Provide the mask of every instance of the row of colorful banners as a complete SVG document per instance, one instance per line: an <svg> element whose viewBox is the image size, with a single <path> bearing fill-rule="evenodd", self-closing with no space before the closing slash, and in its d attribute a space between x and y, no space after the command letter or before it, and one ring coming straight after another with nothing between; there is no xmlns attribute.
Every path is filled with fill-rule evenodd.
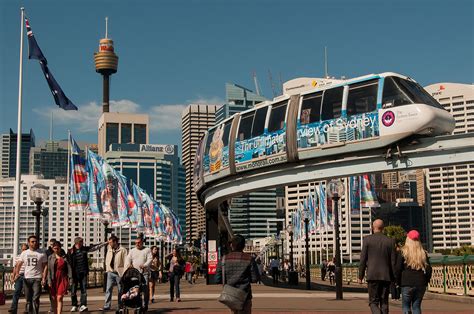
<svg viewBox="0 0 474 314"><path fill-rule="evenodd" d="M151 237L167 242L178 243L182 242L181 228L178 218L174 212L163 204L158 202L133 182L129 182L126 177L112 167L99 156L88 149L86 159L81 157L79 148L73 138L70 137L71 150L70 197L70 211L85 211L88 216L109 222L112 227L119 227L133 228Z"/></svg>
<svg viewBox="0 0 474 314"><path fill-rule="evenodd" d="M294 228L293 232L294 238L297 241L305 238L305 231L304 212L309 210L310 214L308 225L308 232L311 234L323 233L333 229L334 225L334 211L332 201L327 202L325 182L320 182L317 186L315 183L314 187L310 187L308 195L302 201L298 201L298 206L296 211L291 214L291 222ZM349 187L350 209L352 215L358 215L363 207L380 207L372 182L374 181L373 176L365 174L361 176L354 176L349 178Z"/></svg>

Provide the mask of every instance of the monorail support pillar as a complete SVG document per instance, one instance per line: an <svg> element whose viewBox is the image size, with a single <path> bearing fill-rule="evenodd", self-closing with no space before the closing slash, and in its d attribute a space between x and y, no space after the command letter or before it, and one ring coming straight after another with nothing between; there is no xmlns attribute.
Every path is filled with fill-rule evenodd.
<svg viewBox="0 0 474 314"><path fill-rule="evenodd" d="M216 275L218 258L217 260L219 244L218 212L218 206L214 207L205 207L206 215L206 231L207 251L206 258L207 270L206 285L217 284L215 279Z"/></svg>

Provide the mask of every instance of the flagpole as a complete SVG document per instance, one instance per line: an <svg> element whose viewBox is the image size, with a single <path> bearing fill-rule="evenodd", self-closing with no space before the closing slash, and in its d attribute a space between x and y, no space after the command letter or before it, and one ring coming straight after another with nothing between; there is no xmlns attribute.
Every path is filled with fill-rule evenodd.
<svg viewBox="0 0 474 314"><path fill-rule="evenodd" d="M20 46L19 78L18 105L18 113L17 136L17 148L16 165L15 200L14 228L14 236L13 255L13 259L18 255L19 249L19 225L20 215L21 175L21 151L22 129L22 87L23 65L23 55L24 17L24 7L21 7L21 23Z"/></svg>
<svg viewBox="0 0 474 314"><path fill-rule="evenodd" d="M71 137L71 133L69 129L68 132L68 139L67 150L68 154L67 161L67 177L66 186L67 200L65 218L65 225L67 229L69 226L69 216L70 196L70 174L71 168L70 170L71 158L71 149L70 145ZM69 241L70 237L68 235L66 238L66 248L69 248ZM52 126L52 121L51 124Z"/></svg>

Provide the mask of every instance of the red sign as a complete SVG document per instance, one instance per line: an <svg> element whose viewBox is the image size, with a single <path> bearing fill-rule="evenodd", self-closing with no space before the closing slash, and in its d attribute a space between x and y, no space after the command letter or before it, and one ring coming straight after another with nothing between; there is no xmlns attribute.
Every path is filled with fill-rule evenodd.
<svg viewBox="0 0 474 314"><path fill-rule="evenodd" d="M209 252L208 255L208 274L214 275L217 271L218 258L217 257L217 252Z"/></svg>

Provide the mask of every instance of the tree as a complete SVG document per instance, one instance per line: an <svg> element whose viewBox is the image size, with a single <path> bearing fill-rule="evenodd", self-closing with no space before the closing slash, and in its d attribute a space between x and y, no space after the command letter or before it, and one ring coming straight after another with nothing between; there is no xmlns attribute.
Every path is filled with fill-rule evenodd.
<svg viewBox="0 0 474 314"><path fill-rule="evenodd" d="M383 231L384 234L390 238L394 239L395 240L397 245L403 245L405 241L406 237L406 231L400 226L388 225L390 226L385 227Z"/></svg>

